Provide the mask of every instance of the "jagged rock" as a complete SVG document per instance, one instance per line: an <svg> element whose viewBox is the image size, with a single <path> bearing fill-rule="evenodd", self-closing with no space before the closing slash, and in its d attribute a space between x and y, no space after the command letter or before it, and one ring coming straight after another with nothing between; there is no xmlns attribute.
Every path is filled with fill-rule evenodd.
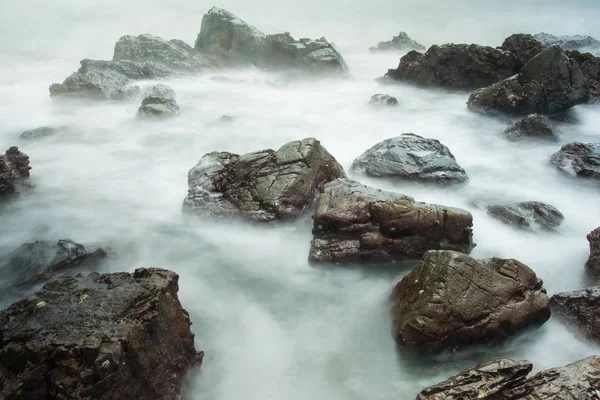
<svg viewBox="0 0 600 400"><path fill-rule="evenodd" d="M600 287L592 287L587 289L579 291L559 293L554 295L550 300L551 307L553 315L557 317L565 323L575 329L579 335L586 339L600 343L600 332L597 327L600 327Z"/></svg>
<svg viewBox="0 0 600 400"><path fill-rule="evenodd" d="M428 251L410 273L400 281L391 294L392 334L398 342L431 351L454 349L477 343L498 344L526 328L543 324L550 318L549 301L541 281L531 269L517 260L496 258L477 260L465 254L452 251Z"/></svg>
<svg viewBox="0 0 600 400"><path fill-rule="evenodd" d="M13 399L108 399L135 400L174 399L178 396L180 385L188 369L201 360L202 353L196 353L188 314L182 307L178 298L178 275L171 271L154 269L136 269L134 274L127 273L66 277L53 280L33 297L19 301L0 313L0 398Z"/></svg>
<svg viewBox="0 0 600 400"><path fill-rule="evenodd" d="M467 105L472 111L487 112L491 111L509 114L525 115L535 113L549 115L560 113L587 100L587 82L577 62L569 57L557 46L552 46L542 51L524 66L518 75L484 88L476 90L470 95Z"/></svg>
<svg viewBox="0 0 600 400"><path fill-rule="evenodd" d="M398 100L394 97L386 94L376 94L371 97L371 98L369 102L369 105L376 106L394 106L398 104Z"/></svg>
<svg viewBox="0 0 600 400"><path fill-rule="evenodd" d="M560 170L570 175L592 180L600 184L600 143L590 143L586 144L578 142L572 142L562 146L560 150L551 156L550 163L554 165Z"/></svg>
<svg viewBox="0 0 600 400"><path fill-rule="evenodd" d="M290 220L298 217L314 203L317 194L328 181L345 176L343 168L327 150L314 138L307 138L300 141L290 142L281 147L278 151L266 150L241 155L225 152L214 152L204 155L195 167L188 172L188 195L184 201L183 208L184 213L213 217L217 216L228 217L240 216L253 221L266 222L277 220Z"/></svg>
<svg viewBox="0 0 600 400"><path fill-rule="evenodd" d="M530 61L534 57L547 47L529 34L514 34L505 39L505 40L500 48L504 50L512 52L517 58L519 66L520 65L519 69Z"/></svg>
<svg viewBox="0 0 600 400"><path fill-rule="evenodd" d="M106 250L100 249L90 253L86 250L84 246L69 239L62 239L55 244L45 241L39 241L25 244L0 259L0 269L5 278L0 283L0 289L16 288L44 281L57 274L71 270L76 267L82 267L107 256Z"/></svg>
<svg viewBox="0 0 600 400"><path fill-rule="evenodd" d="M177 115L179 112L179 107L175 99L176 95L174 90L168 86L161 84L157 84L148 89L140 107L138 111L138 115L144 117L168 117Z"/></svg>
<svg viewBox="0 0 600 400"><path fill-rule="evenodd" d="M600 52L600 42L592 37L580 35L573 35L557 36L546 33L539 33L534 35L534 38L540 42L543 46L550 46L557 45L566 51L571 50L576 50L595 53Z"/></svg>
<svg viewBox="0 0 600 400"><path fill-rule="evenodd" d="M578 63L582 71L583 75L587 78L588 84L588 98L589 102L596 103L600 102L600 57L597 57L589 53L581 53L575 50L573 51L567 51L566 54Z"/></svg>
<svg viewBox="0 0 600 400"><path fill-rule="evenodd" d="M372 52L395 51L406 51L413 50L420 51L424 51L427 49L425 47L409 37L405 32L401 31L398 35L393 37L391 41L379 42L376 46L369 49Z"/></svg>
<svg viewBox="0 0 600 400"><path fill-rule="evenodd" d="M426 183L434 183L442 185L448 185L467 182L469 179L465 171L456 161L454 156L448 148L435 139L425 138L408 132L398 137L387 139L373 146L354 161L351 168L353 172L366 174L373 177L388 177L402 180Z"/></svg>
<svg viewBox="0 0 600 400"><path fill-rule="evenodd" d="M45 126L25 131L20 135L20 139L25 140L37 140L52 136L57 134L68 130L68 127L64 126L57 128L49 127Z"/></svg>
<svg viewBox="0 0 600 400"><path fill-rule="evenodd" d="M557 209L551 205L539 202L530 201L506 205L493 205L487 206L487 214L496 219L506 224L515 226L519 228L533 231L542 230L555 230L561 225L564 220L563 214Z"/></svg>
<svg viewBox="0 0 600 400"><path fill-rule="evenodd" d="M408 196L374 189L348 179L338 179L325 185L324 190L318 198L316 211L313 217L314 225L309 260L313 262L327 263L331 262L350 263L360 262L375 263L388 263L396 260L417 259L427 251L433 249L450 249L469 253L473 247L472 238L472 215L465 210L418 202Z"/></svg>
<svg viewBox="0 0 600 400"><path fill-rule="evenodd" d="M399 66L396 70L390 69L385 76L393 80L410 82L424 87L439 86L454 89L474 89L487 86L509 77L518 71L518 59L510 52L485 46L460 44L447 44L441 46L435 45L430 47L424 55L413 50L401 58Z"/></svg>
<svg viewBox="0 0 600 400"><path fill-rule="evenodd" d="M550 122L548 118L542 115L535 114L531 114L519 120L507 128L504 132L506 138L512 141L518 141L526 139L537 139L557 141L557 139L554 133Z"/></svg>
<svg viewBox="0 0 600 400"><path fill-rule="evenodd" d="M4 155L0 155L0 201L31 190L34 186L30 183L30 166L29 157L15 146L8 148Z"/></svg>
<svg viewBox="0 0 600 400"><path fill-rule="evenodd" d="M82 60L82 67L70 76L61 84L55 83L51 85L49 89L51 97L59 97L89 98L98 100L115 99L120 99L126 97L130 93L129 84L129 80L126 76L111 69L87 69Z"/></svg>
<svg viewBox="0 0 600 400"><path fill-rule="evenodd" d="M586 236L589 243L590 251L590 255L586 263L586 267L589 272L597 277L600 277L600 227L594 230Z"/></svg>
<svg viewBox="0 0 600 400"><path fill-rule="evenodd" d="M462 400L499 399L503 391L514 387L524 382L527 376L531 371L533 366L531 362L525 361L518 361L507 359L501 359L493 361L484 362L477 365L473 368L464 371L440 383L427 388L423 390L417 395L416 400Z"/></svg>

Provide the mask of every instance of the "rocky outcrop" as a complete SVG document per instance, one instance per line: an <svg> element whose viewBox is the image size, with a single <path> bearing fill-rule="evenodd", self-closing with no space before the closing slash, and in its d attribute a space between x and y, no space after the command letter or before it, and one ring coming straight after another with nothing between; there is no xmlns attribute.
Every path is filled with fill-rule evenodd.
<svg viewBox="0 0 600 400"><path fill-rule="evenodd" d="M600 52L600 41L589 36L577 35L571 35L557 36L546 33L539 33L534 35L534 38L540 42L543 46L550 46L557 45L566 51L571 50L575 50L594 53Z"/></svg>
<svg viewBox="0 0 600 400"><path fill-rule="evenodd" d="M567 51L566 54L577 62L581 69L583 74L587 79L588 101L594 103L600 102L600 58L589 53L581 53L575 50L573 51Z"/></svg>
<svg viewBox="0 0 600 400"><path fill-rule="evenodd" d="M427 49L425 47L409 37L405 32L401 31L398 35L393 37L392 40L384 42L380 42L375 46L368 49L372 52L406 51L414 50L419 51L424 51Z"/></svg>
<svg viewBox="0 0 600 400"><path fill-rule="evenodd" d="M552 126L548 118L542 115L535 114L531 114L517 121L507 128L504 132L505 137L509 140L516 141L531 139L538 140L557 141L557 139L552 128Z"/></svg>
<svg viewBox="0 0 600 400"><path fill-rule="evenodd" d="M586 263L586 267L588 272L592 275L596 277L600 277L600 227L594 230L586 236L589 243L590 251L590 255Z"/></svg>
<svg viewBox="0 0 600 400"><path fill-rule="evenodd" d="M552 46L542 51L524 66L518 75L484 88L474 91L470 96L467 104L470 110L482 112L499 112L508 114L525 115L535 113L547 115L551 115L566 111L569 108L586 101L588 96L587 82L577 62L569 57L557 46Z"/></svg>
<svg viewBox="0 0 600 400"><path fill-rule="evenodd" d="M180 385L187 371L201 359L202 353L196 353L188 314L182 307L178 299L178 275L170 271L159 269L137 269L134 274L120 273L59 278L47 284L33 297L19 301L0 313L0 398L13 399L107 399L135 400L176 399Z"/></svg>
<svg viewBox="0 0 600 400"><path fill-rule="evenodd" d="M293 219L298 217L314 204L315 198L326 183L346 175L342 167L314 137L288 143L277 150L265 150L242 155L225 152L215 152L204 155L195 167L188 172L188 194L183 204L183 212L190 214L211 217L240 217L258 222Z"/></svg>
<svg viewBox="0 0 600 400"><path fill-rule="evenodd" d="M33 186L30 182L30 166L29 157L15 146L8 148L4 155L0 155L0 201L19 195L33 189Z"/></svg>
<svg viewBox="0 0 600 400"><path fill-rule="evenodd" d="M591 180L600 184L600 143L590 143L586 144L578 142L572 142L562 146L560 150L551 156L550 163L555 166L560 170L570 175Z"/></svg>
<svg viewBox="0 0 600 400"><path fill-rule="evenodd" d="M435 45L430 47L424 55L413 50L401 58L399 66L396 70L390 69L385 76L393 80L408 82L425 87L438 86L453 89L474 89L490 85L514 75L518 70L518 59L510 52L485 46L458 44L448 44L441 46Z"/></svg>
<svg viewBox="0 0 600 400"><path fill-rule="evenodd" d="M473 247L472 238L472 215L465 210L437 205L417 202L412 198L404 195L378 190L347 179L338 179L325 185L323 193L319 196L315 213L313 217L314 225L309 260L318 263L354 263L358 262L375 263L387 263L399 260L420 258L426 251L434 249L450 249L469 253Z"/></svg>
<svg viewBox="0 0 600 400"><path fill-rule="evenodd" d="M374 106L395 106L398 104L398 100L394 97L386 94L375 94L370 98L369 105Z"/></svg>
<svg viewBox="0 0 600 400"><path fill-rule="evenodd" d="M564 220L563 214L557 209L551 205L539 202L531 201L505 205L490 205L486 207L488 215L506 224L514 226L522 229L534 231L545 230L555 230L561 225Z"/></svg>
<svg viewBox="0 0 600 400"><path fill-rule="evenodd" d="M514 34L506 38L501 47L504 50L509 51L515 55L520 66L519 69L530 61L534 57L547 47L544 45L530 34Z"/></svg>
<svg viewBox="0 0 600 400"><path fill-rule="evenodd" d="M517 260L496 258L477 260L465 254L452 251L429 251L406 277L401 280L391 294L392 334L399 343L433 351L459 348L476 343L497 344L525 329L543 324L550 318L549 301L541 281L531 269Z"/></svg>
<svg viewBox="0 0 600 400"><path fill-rule="evenodd" d="M600 343L600 287L593 287L580 291L559 293L552 296L550 302L553 315L569 326L575 329L578 335L586 339Z"/></svg>
<svg viewBox="0 0 600 400"><path fill-rule="evenodd" d="M56 128L44 126L45 127L40 127L22 132L19 139L26 140L37 140L46 138L69 130L69 127L63 126Z"/></svg>
<svg viewBox="0 0 600 400"><path fill-rule="evenodd" d="M374 177L387 177L401 180L444 185L463 183L469 180L465 171L456 161L454 156L448 148L435 139L425 138L408 132L398 137L387 139L373 146L354 161L351 168L352 172L361 173Z"/></svg>
<svg viewBox="0 0 600 400"><path fill-rule="evenodd" d="M148 89L140 107L138 111L138 116L143 117L169 117L177 115L179 112L179 106L176 101L176 95L174 90L168 86L161 84L157 84Z"/></svg>

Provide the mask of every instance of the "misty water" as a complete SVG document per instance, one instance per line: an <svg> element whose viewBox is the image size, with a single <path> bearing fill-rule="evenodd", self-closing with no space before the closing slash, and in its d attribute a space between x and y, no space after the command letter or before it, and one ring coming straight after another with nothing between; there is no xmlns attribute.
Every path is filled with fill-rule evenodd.
<svg viewBox="0 0 600 400"><path fill-rule="evenodd" d="M352 176L368 185L409 195L419 200L469 209L474 215L474 257L513 257L529 265L544 281L549 294L583 288L584 264L589 253L586 235L600 224L600 205L596 186L561 175L548 164L549 156L569 141L596 142L600 141L600 107L587 105L574 108L575 122L558 125L559 143L510 143L501 134L510 121L473 114L466 109L467 92L451 92L400 85L381 87L373 80L397 65L400 54L371 55L367 48L404 30L426 46L451 42L499 46L505 37L516 32L600 35L600 5L595 1L512 1L408 1L282 2L229 0L216 4L204 1L110 0L71 1L0 0L0 150L15 145L30 156L36 193L10 205L0 215L0 254L5 254L26 242L64 238L110 246L118 255L103 271L131 271L144 265L172 269L180 275L180 300L190 314L197 348L206 352L202 369L190 376L189 399L229 400L238 397L249 399L411 399L422 389L480 361L503 357L532 360L536 370L567 364L598 352L552 319L538 330L526 332L499 348L479 348L429 359L396 347L391 335L386 300L393 287L413 264L382 269L312 267L307 261L311 229L310 217L293 223L259 226L238 222L184 221L180 209L187 190L187 172L205 153L216 150L242 153L274 147L305 137L317 137L348 171L352 161L366 149L384 139L409 132L437 139L449 147L471 178L467 186L441 189ZM176 91L181 115L165 121L141 121L134 118L140 102L53 102L48 95L48 84L61 81L78 68L80 58L111 59L114 44L121 35L148 33L193 44L204 13L214 4L229 10L266 32L290 31L295 37L325 37L337 44L350 68L351 79L286 81L280 76L252 70L222 71L167 81ZM558 233L525 233L503 225L468 204L475 199L503 203L534 200L553 204L566 218ZM19 141L20 131L43 126L70 126L70 131L36 142ZM366 105L371 95L382 92L398 97L399 107L378 111ZM218 122L222 114L234 117L233 123ZM140 82L142 88L156 82Z"/></svg>

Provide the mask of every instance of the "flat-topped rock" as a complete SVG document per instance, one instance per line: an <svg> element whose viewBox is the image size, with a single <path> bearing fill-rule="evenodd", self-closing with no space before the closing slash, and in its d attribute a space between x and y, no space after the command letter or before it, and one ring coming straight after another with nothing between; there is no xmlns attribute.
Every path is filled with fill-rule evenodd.
<svg viewBox="0 0 600 400"><path fill-rule="evenodd" d="M550 159L550 163L560 170L572 176L593 181L600 184L600 143L588 143L572 142L562 146L560 150L552 155Z"/></svg>
<svg viewBox="0 0 600 400"><path fill-rule="evenodd" d="M573 329L579 336L597 343L600 343L600 305L600 287L597 286L578 291L558 293L552 296L550 300L551 308L554 316Z"/></svg>

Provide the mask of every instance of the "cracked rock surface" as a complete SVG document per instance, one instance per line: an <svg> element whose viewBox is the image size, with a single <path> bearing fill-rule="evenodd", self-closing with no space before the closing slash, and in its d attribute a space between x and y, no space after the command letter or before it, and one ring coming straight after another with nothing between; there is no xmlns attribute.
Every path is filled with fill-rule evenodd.
<svg viewBox="0 0 600 400"><path fill-rule="evenodd" d="M600 143L590 143L572 142L562 146L560 150L551 156L550 163L560 170L569 175L584 179L590 180L600 184Z"/></svg>

